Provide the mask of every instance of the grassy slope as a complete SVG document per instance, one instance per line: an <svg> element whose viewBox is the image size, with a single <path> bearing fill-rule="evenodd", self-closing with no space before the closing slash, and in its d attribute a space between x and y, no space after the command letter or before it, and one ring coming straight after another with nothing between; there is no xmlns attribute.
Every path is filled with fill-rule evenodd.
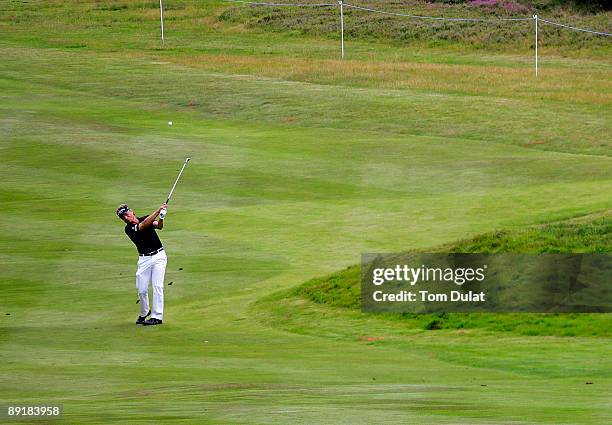
<svg viewBox="0 0 612 425"><path fill-rule="evenodd" d="M493 48L498 51L524 51L534 46L534 25L532 21L492 22L443 21L392 16L344 7L345 37L349 42L356 40L382 40L398 45L455 46L459 45L463 48ZM496 4L475 4L471 2L436 2L417 0L405 0L400 2L391 0L358 0L344 3L389 12L421 16L455 18L530 18L537 13L542 18L598 31L609 31L609 23L612 12L601 7L585 4L581 7L570 2L542 1L501 1ZM239 5L224 12L220 18L226 21L244 23L252 28L261 28L276 32L286 32L296 35L311 34L335 39L339 38L339 7L251 7ZM592 55L596 52L603 54L609 46L609 41L604 37L594 37L589 34L567 31L542 23L539 32L540 45L564 54L574 55L582 49ZM286 3L323 3L317 0L291 1Z"/></svg>
<svg viewBox="0 0 612 425"><path fill-rule="evenodd" d="M3 272L0 324L0 400L62 402L67 423L146 423L157 422L210 423L500 423L514 421L549 423L605 423L610 417L610 340L599 338L547 338L442 332L437 335L371 344L344 336L388 332L389 324L347 320L313 304L308 310L312 320L326 321L318 336L290 333L267 325L268 313L249 307L263 296L354 263L361 251L427 247L499 228L511 228L610 208L610 143L601 139L610 120L608 61L550 58L539 82L532 81L529 58L431 50L418 52L362 42L352 44L352 61L339 63L335 41L289 37L218 22L224 6L215 2L176 1L167 12L168 50L158 49L155 2L1 2L0 157L1 198L7 219L0 223L0 266ZM125 199L139 212L154 208L186 155L194 159L174 198L163 238L169 252L167 321L161 329L135 328L134 253L112 212ZM396 87L387 76L398 76Z"/></svg>
<svg viewBox="0 0 612 425"><path fill-rule="evenodd" d="M426 250L426 252L478 252L482 253L505 252L561 253L570 252L612 252L612 215L608 213L600 217L506 231L496 232ZM403 322L407 328L442 329L482 328L495 331L509 331L525 335L594 336L612 336L612 315L608 314L456 314L430 315L399 315L394 314L384 316L388 319ZM360 266L354 266L322 278L313 279L290 292L289 298L301 298L332 307L354 310L360 310Z"/></svg>

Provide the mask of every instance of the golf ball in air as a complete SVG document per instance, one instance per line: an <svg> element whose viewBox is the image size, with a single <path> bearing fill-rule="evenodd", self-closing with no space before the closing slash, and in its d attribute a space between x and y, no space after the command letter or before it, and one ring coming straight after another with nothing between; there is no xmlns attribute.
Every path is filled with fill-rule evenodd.
<svg viewBox="0 0 612 425"><path fill-rule="evenodd" d="M172 121L168 121L168 125L171 127L173 124L173 122Z"/></svg>

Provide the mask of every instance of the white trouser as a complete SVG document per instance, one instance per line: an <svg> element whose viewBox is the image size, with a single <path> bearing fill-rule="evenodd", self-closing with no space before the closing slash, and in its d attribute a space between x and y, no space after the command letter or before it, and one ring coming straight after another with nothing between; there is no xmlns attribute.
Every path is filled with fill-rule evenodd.
<svg viewBox="0 0 612 425"><path fill-rule="evenodd" d="M153 307L151 317L161 320L163 319L164 297L163 291L164 289L164 278L167 261L167 257L164 250L152 256L139 256L138 265L138 269L136 275L136 286L140 303L140 316L145 316L149 310L149 298L148 291L150 282L152 283L153 293Z"/></svg>

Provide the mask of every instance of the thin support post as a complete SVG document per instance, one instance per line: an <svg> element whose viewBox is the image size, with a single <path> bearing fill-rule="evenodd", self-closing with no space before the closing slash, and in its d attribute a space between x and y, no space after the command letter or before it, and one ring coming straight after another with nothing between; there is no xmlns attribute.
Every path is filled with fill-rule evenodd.
<svg viewBox="0 0 612 425"><path fill-rule="evenodd" d="M536 79L538 76L538 42L539 44L538 35L538 14L534 15L533 16L535 24L535 73Z"/></svg>
<svg viewBox="0 0 612 425"><path fill-rule="evenodd" d="M165 44L164 37L164 30L163 11L163 5L162 0L160 0L160 13L161 31L161 36L162 46L163 48Z"/></svg>
<svg viewBox="0 0 612 425"><path fill-rule="evenodd" d="M341 57L343 60L345 55L344 42L344 25L343 6L343 2L342 0L338 1L338 2L340 6L341 29Z"/></svg>

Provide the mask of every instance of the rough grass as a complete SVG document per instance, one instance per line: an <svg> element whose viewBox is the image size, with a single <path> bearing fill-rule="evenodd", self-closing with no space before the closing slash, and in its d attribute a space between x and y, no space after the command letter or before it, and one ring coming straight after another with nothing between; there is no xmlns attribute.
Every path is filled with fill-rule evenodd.
<svg viewBox="0 0 612 425"><path fill-rule="evenodd" d="M494 253L506 252L523 253L569 253L573 252L594 253L612 252L612 214L608 212L596 218L583 218L578 220L489 233L465 240L421 251L428 252ZM385 314L386 319L403 322L409 328L416 327L429 330L442 329L462 329L481 328L494 331L513 332L526 335L591 336L612 336L612 314L604 314L435 314L419 315L418 314ZM322 278L313 279L296 288L289 296L305 298L316 303L338 308L356 310L360 309L360 266L352 266L344 270Z"/></svg>
<svg viewBox="0 0 612 425"><path fill-rule="evenodd" d="M433 54L427 59L415 55L408 57L385 57L384 61L372 54L371 60L347 60L343 61L314 58L289 58L279 61L277 57L245 56L225 54L197 54L186 56L178 55L166 58L176 63L216 72L246 74L253 74L286 80L331 85L442 92L480 96L511 96L515 98L530 99L537 95L538 99L579 104L610 105L609 83L606 78L610 71L606 68L574 68L571 73L556 67L544 70L546 76L534 86L532 73L517 65L492 63L484 69L482 65L470 64L468 58L446 59L447 63L439 63Z"/></svg>
<svg viewBox="0 0 612 425"><path fill-rule="evenodd" d="M504 51L531 48L534 42L534 25L532 21L518 22L457 22L415 19L373 13L346 7L344 11L345 19L345 36L347 40L386 40L395 44L424 43L430 46L446 46L456 44L474 48L493 47ZM531 2L493 1L473 2L377 1L346 2L346 3L390 12L422 16L441 17L492 18L529 17L539 12L541 17L575 26L608 32L611 14L600 7L581 7L574 4L562 4L550 2ZM339 38L339 7L300 8L239 5L225 11L218 18L224 21L245 24L252 27L293 34L307 34L335 38ZM547 25L541 25L540 42L542 47L554 47L562 51L603 48L609 47L609 40L583 33L571 32ZM311 3L322 3L317 0L306 0Z"/></svg>

